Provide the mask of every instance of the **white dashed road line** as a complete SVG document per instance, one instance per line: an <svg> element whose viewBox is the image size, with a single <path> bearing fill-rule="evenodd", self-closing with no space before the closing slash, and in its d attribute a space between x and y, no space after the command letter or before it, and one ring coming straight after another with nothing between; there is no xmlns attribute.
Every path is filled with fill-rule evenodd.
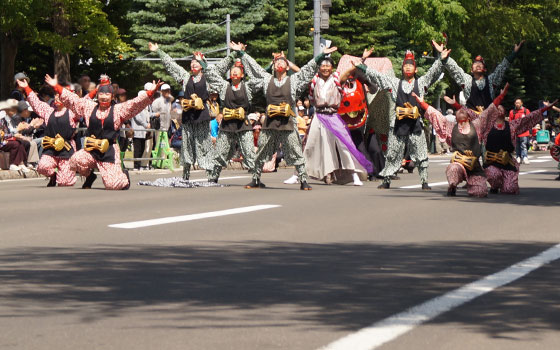
<svg viewBox="0 0 560 350"><path fill-rule="evenodd" d="M202 213L179 216L146 220L124 223L108 225L109 227L116 228L130 229L144 227L173 223L189 221L222 216L246 213L251 212L268 209L281 207L281 205L254 205L256 206L243 207L224 210Z"/></svg>
<svg viewBox="0 0 560 350"><path fill-rule="evenodd" d="M461 305L518 279L543 266L560 258L560 243L547 250L535 256L522 261L494 274L490 275L421 304L371 325L321 348L320 350L373 350L386 343L393 340L420 325L431 320L436 317Z"/></svg>

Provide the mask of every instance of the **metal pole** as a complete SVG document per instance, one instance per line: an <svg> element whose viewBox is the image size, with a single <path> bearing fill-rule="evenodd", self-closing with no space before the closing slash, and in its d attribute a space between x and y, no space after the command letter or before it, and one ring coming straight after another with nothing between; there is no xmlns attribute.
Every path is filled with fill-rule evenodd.
<svg viewBox="0 0 560 350"><path fill-rule="evenodd" d="M288 60L294 63L295 59L295 0L289 0L288 5Z"/></svg>
<svg viewBox="0 0 560 350"><path fill-rule="evenodd" d="M315 57L320 54L321 50L320 50L321 18L321 0L314 0L314 16L313 14L314 22L313 43L313 47L314 57Z"/></svg>
<svg viewBox="0 0 560 350"><path fill-rule="evenodd" d="M231 34L230 29L230 22L231 22L230 18L230 14L227 14L226 17L226 41L227 55L228 57L230 53L230 49L229 44L231 40L230 35Z"/></svg>

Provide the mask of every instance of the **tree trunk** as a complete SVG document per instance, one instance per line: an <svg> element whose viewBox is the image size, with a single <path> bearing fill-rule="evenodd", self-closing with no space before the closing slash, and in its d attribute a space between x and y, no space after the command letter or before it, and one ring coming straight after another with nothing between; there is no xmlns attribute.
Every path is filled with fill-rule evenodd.
<svg viewBox="0 0 560 350"><path fill-rule="evenodd" d="M1 37L0 49L1 53L0 74L0 99L6 99L9 95L13 88L13 82L15 66L15 61L18 48L18 41L9 33L3 33Z"/></svg>
<svg viewBox="0 0 560 350"><path fill-rule="evenodd" d="M61 51L57 49L54 49L54 73L58 75L58 79L60 82L69 83L71 82L70 67L70 58L68 53ZM55 33L67 38L70 37L70 24L68 20L64 15L65 10L62 3L55 3L56 10L52 18L52 22Z"/></svg>

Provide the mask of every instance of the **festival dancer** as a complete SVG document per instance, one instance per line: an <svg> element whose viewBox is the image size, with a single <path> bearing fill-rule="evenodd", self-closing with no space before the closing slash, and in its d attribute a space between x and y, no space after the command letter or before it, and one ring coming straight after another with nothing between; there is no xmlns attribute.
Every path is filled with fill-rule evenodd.
<svg viewBox="0 0 560 350"><path fill-rule="evenodd" d="M383 178L383 183L377 187L380 189L390 189L391 178L399 169L404 156L405 146L408 145L411 157L418 169L423 190L430 190L428 183L428 151L421 117L417 102L412 95L413 92L422 97L427 93L429 87L436 82L443 70L442 60L447 59L450 51L438 46L432 41L433 46L438 49L440 56L424 76L416 79L417 68L413 52L407 51L402 65L403 79L388 76L369 68L363 63L355 66L363 72L367 80L378 85L380 89L389 91L392 101L395 105L392 111L385 167L380 174ZM362 61L371 55L373 49L363 51Z"/></svg>
<svg viewBox="0 0 560 350"><path fill-rule="evenodd" d="M236 144L238 144L245 163L249 168L253 170L255 154L254 150L252 125L248 119L248 115L252 98L257 88L254 80L244 82L245 72L244 67L240 60L236 60L239 51L244 49L244 44L231 42L230 46L234 51L217 64L210 67L205 74L210 87L218 93L223 105L223 116L215 147L214 168L211 181L217 182L223 167L227 166L228 161L233 157ZM229 70L229 81L223 78Z"/></svg>
<svg viewBox="0 0 560 350"><path fill-rule="evenodd" d="M471 68L472 75L465 73L450 56L444 63L444 66L448 71L454 81L458 84L462 91L466 100L466 106L478 113L487 108L495 97L507 70L513 62L524 42L524 40L518 44L514 45L514 49L496 68L492 74L486 75L487 71L485 62L482 56L478 55L473 62Z"/></svg>
<svg viewBox="0 0 560 350"><path fill-rule="evenodd" d="M73 186L76 181L75 170L71 169L69 160L76 150L76 145L73 138L75 130L78 125L80 117L65 107L61 101L59 93L55 93L54 104L54 108L48 104L39 99L37 95L29 86L27 80L18 78L17 83L20 88L24 90L28 101L33 109L45 122L45 134L42 142L43 152L38 164L37 172L42 175L46 176L49 180L47 187L60 186Z"/></svg>
<svg viewBox="0 0 560 350"><path fill-rule="evenodd" d="M267 72L251 57L245 51L240 51L246 71L252 74L258 85L264 92L267 104L266 117L259 138L259 147L256 155L252 181L245 187L250 189L255 188L264 188L265 186L260 180L264 163L269 160L276 151L280 143L287 163L295 165L299 180L301 190L312 190L307 181L307 176L301 143L294 122L294 114L292 110L296 99L306 88L318 69L318 65L326 55L336 51L336 47L324 49L323 53L311 60L296 73L289 76L287 75L288 61L281 55L277 55L274 60L274 75Z"/></svg>
<svg viewBox="0 0 560 350"><path fill-rule="evenodd" d="M554 106L558 101L554 102L521 118L508 121L505 120L505 114L501 114L494 124L488 135L486 142L486 152L484 156L484 166L486 175L491 188L489 193L519 194L518 175L519 177L519 161L510 154L515 150L515 140L519 134L532 129L533 126L543 120L545 117L543 113Z"/></svg>
<svg viewBox="0 0 560 350"><path fill-rule="evenodd" d="M76 152L70 159L70 168L86 178L81 188L90 189L97 177L93 170L96 166L99 170L106 189L113 190L127 190L130 186L130 180L127 169L123 172L120 159L120 150L116 141L122 124L139 113L147 106L152 103L155 92L160 88L163 82L158 82L153 89L131 100L114 105L112 103L114 91L108 76L102 75L96 93L98 102L80 97L59 86L56 74L53 79L47 74L45 78L46 83L53 87L60 96L61 102L76 115L84 116L85 122L88 128L86 134L86 141L83 149Z"/></svg>
<svg viewBox="0 0 560 350"><path fill-rule="evenodd" d="M481 146L497 119L505 113L501 103L506 94L509 85L507 83L505 88L487 109L479 114L459 104L453 99L445 97L446 102L458 109L456 115L456 122L451 122L440 112L427 104L421 96L413 95L421 107L426 110L425 116L430 120L438 136L446 141L451 147L454 153L451 161L446 170L446 174L449 185L447 193L448 196L455 196L457 186L463 181L467 181L467 191L469 196L478 197L487 197L488 189L487 189L485 173L479 161L482 152Z"/></svg>
<svg viewBox="0 0 560 350"><path fill-rule="evenodd" d="M197 52L193 53L201 60L193 59L190 64L191 71L190 73L178 64L167 54L159 48L158 44L149 42L149 50L158 54L167 70L176 81L182 84L185 96L182 102L183 106L182 121L182 137L181 160L183 167L183 180L189 180L191 166L197 163L199 167L205 169L209 181L213 179L212 173L214 168L213 155L213 149L210 131L210 123L211 117L206 103L209 99L208 85L204 72L207 66L202 54Z"/></svg>
<svg viewBox="0 0 560 350"><path fill-rule="evenodd" d="M351 173L354 186L363 186L358 174L363 173L370 174L373 170L372 163L356 148L346 123L338 113L343 94L343 86L349 75L355 71L355 67L351 67L343 73L333 72L334 62L331 57L325 57L319 63L319 70L311 82L309 90L309 98L315 109L315 115L312 120L304 153L308 174L312 177L330 183L334 180L342 181L336 177L344 177L344 173Z"/></svg>

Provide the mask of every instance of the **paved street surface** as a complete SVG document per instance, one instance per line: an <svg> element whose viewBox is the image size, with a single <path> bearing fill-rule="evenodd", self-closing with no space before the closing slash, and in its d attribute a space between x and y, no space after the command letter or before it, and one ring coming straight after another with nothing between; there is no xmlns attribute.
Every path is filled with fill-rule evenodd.
<svg viewBox="0 0 560 350"><path fill-rule="evenodd" d="M162 188L139 186L138 181L173 176L166 171L134 174L130 191L104 191L99 177L92 190L81 190L81 179L74 188L46 188L46 180L0 181L0 349L164 349L223 350L412 349L557 349L560 342L560 263L558 249L538 255L560 243L560 182L552 180L558 175L557 164L545 153L532 154L530 165L522 165L520 196L492 195L485 199L471 199L460 189L456 198L446 198L445 170L449 157L431 157L429 181L436 184L431 191L403 187L418 185L418 174L403 174L390 190L377 190L378 182L368 182L362 187L327 185L312 180L313 192L299 191L299 185L285 185L281 182L292 174L291 168L262 176L267 190L246 190L243 186L251 180L246 171L223 171L223 188ZM445 294L502 271L497 275L456 294ZM513 265L536 256L537 260L508 269ZM337 347L342 338L355 343ZM203 172L194 172L193 179L204 179ZM121 228L116 224L127 224L136 228ZM174 218L147 222L143 220Z"/></svg>

